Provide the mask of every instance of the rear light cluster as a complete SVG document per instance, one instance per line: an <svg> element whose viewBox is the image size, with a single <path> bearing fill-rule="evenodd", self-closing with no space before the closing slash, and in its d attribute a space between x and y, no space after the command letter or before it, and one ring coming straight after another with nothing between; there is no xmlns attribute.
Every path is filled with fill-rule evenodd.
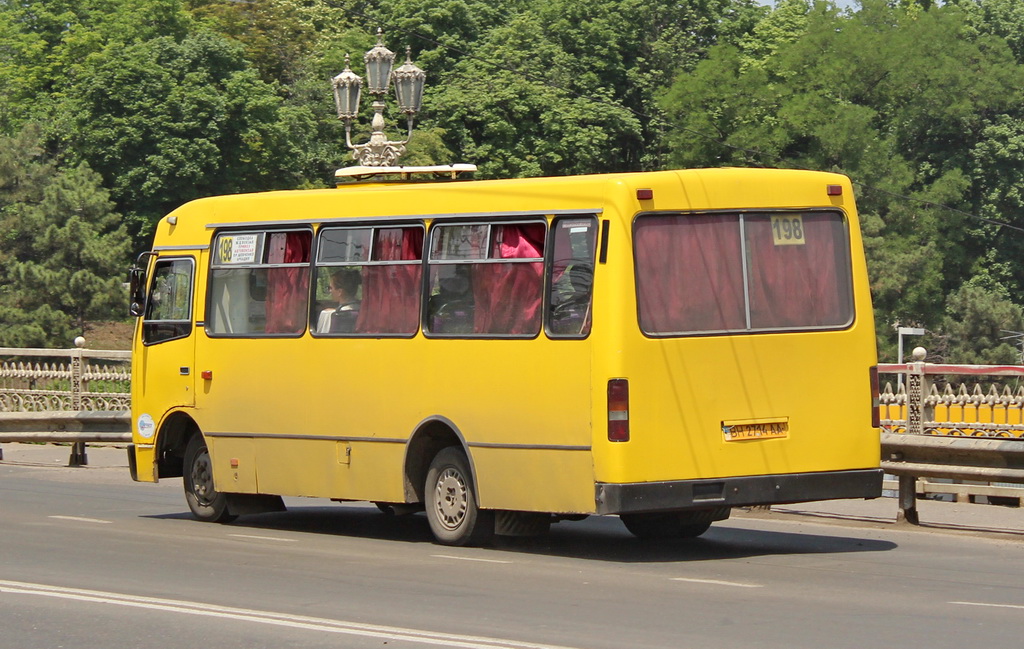
<svg viewBox="0 0 1024 649"><path fill-rule="evenodd" d="M880 428L880 409L879 388L878 369L876 365L869 368L872 405L872 414L871 419L873 428Z"/></svg>
<svg viewBox="0 0 1024 649"><path fill-rule="evenodd" d="M608 383L607 393L608 411L607 417L608 423L608 440L614 442L624 442L630 440L629 421L629 388L627 379L610 379Z"/></svg>

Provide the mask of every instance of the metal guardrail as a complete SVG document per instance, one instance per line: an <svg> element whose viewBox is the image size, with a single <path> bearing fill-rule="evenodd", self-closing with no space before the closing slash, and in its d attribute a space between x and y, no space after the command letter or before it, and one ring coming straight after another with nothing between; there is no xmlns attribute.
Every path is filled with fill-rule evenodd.
<svg viewBox="0 0 1024 649"><path fill-rule="evenodd" d="M87 462L86 443L126 443L131 441L130 413L126 411L119 412L107 411L50 411L46 412L0 412L0 443L27 442L68 442L72 444L69 466L85 466Z"/></svg>
<svg viewBox="0 0 1024 649"><path fill-rule="evenodd" d="M87 464L86 443L120 443L130 441L130 351L114 350L86 350L84 338L78 337L74 349L0 348L0 356L12 357L0 363L0 442L68 442L72 444L69 466L83 466Z"/></svg>
<svg viewBox="0 0 1024 649"><path fill-rule="evenodd" d="M888 416L891 408L896 408L898 417L884 416L881 421L882 469L899 479L899 518L914 524L920 523L916 503L919 478L935 478L1018 484L1024 483L1024 387L1012 391L1008 385L1001 390L992 384L987 391L976 385L972 391L962 384L956 391L948 383L941 392L936 387L935 376L952 376L983 378L1004 377L1024 378L1024 366L993 366L932 364L923 362L926 350L918 348L914 350L915 362L904 364L879 364L879 373L900 373L905 380L895 393L888 384L880 396L880 405ZM1023 491L1003 487L999 493L988 487L977 491L992 495ZM951 484L950 492L963 493L967 490ZM941 486L930 490L941 491Z"/></svg>

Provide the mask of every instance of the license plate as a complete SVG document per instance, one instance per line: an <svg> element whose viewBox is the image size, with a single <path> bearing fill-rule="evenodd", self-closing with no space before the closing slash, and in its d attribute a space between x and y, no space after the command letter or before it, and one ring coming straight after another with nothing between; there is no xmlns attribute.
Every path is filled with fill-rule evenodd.
<svg viewBox="0 0 1024 649"><path fill-rule="evenodd" d="M785 438L789 436L788 419L766 420L723 422L722 429L726 441L738 441Z"/></svg>

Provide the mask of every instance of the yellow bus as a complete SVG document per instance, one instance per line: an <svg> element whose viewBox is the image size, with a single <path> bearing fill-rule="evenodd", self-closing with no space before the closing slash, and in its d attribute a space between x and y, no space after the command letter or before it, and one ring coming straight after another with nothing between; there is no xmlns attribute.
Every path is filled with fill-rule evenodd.
<svg viewBox="0 0 1024 649"><path fill-rule="evenodd" d="M494 534L542 533L552 521L615 514L638 537L697 537L736 507L842 498L874 498L881 494L875 339L865 260L851 184L844 175L796 170L708 169L488 181L426 180L379 176L326 189L212 197L189 202L158 222L153 248L132 274L133 313L139 316L133 346L131 472L137 482L182 476L188 505L198 520L227 522L242 514L283 509L282 495L371 502L390 512L424 511L438 543L483 544Z"/></svg>

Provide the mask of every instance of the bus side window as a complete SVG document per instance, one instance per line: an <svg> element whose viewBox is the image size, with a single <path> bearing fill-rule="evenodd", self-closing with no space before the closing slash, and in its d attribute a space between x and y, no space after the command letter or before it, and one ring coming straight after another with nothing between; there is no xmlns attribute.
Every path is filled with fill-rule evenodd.
<svg viewBox="0 0 1024 649"><path fill-rule="evenodd" d="M552 230L552 261L549 267L547 329L548 335L552 337L584 337L590 333L592 318L592 290L597 228L597 220L590 218L561 218L554 222Z"/></svg>
<svg viewBox="0 0 1024 649"><path fill-rule="evenodd" d="M152 344L189 336L192 328L191 315L192 289L194 262L191 258L181 259L158 260L154 267L153 278L143 320L143 340L145 344Z"/></svg>
<svg viewBox="0 0 1024 649"><path fill-rule="evenodd" d="M505 336L532 337L540 332L543 288L543 265L545 224L540 221L503 223L445 224L435 226L431 234L430 260L428 265L430 294L427 305L426 327L429 334L464 336Z"/></svg>
<svg viewBox="0 0 1024 649"><path fill-rule="evenodd" d="M408 225L325 227L320 230L317 257L317 300L311 315L316 325L312 335L381 335L412 336L418 330L421 300L423 229L422 224Z"/></svg>
<svg viewBox="0 0 1024 649"><path fill-rule="evenodd" d="M209 335L239 335L300 334L305 330L310 276L309 270L311 231L241 232L220 233L215 239L212 258L206 326Z"/></svg>

